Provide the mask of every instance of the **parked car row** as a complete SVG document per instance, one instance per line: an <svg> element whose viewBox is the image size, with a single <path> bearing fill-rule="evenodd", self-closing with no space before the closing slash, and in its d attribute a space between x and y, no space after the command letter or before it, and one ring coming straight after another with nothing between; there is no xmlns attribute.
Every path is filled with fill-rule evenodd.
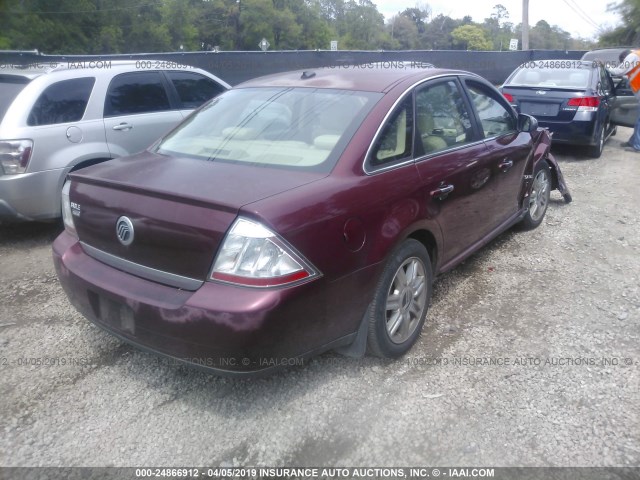
<svg viewBox="0 0 640 480"><path fill-rule="evenodd" d="M61 210L65 229L53 244L53 258L59 278L73 305L97 326L138 347L224 373L251 374L272 369L283 359L306 357L332 349L351 356L401 357L416 342L426 318L434 276L446 272L510 227L536 228L544 219L552 190L557 189L568 203L572 198L550 149L552 132L554 142L587 145L592 156L600 156L605 141L628 120L623 86L615 84L601 62L574 61L555 69L537 60L515 70L499 91L476 74L433 68L391 68L372 72L360 69L325 69L289 72L248 81L233 88L203 71L133 71L130 63L117 64L106 73L81 75L63 70L0 77L10 88L0 132L0 155L4 174L0 176L0 206L6 217L29 219L54 218ZM7 198L23 199L29 207L19 211Z"/></svg>
<svg viewBox="0 0 640 480"><path fill-rule="evenodd" d="M142 151L160 136L181 121L194 109L230 87L226 82L205 71L196 68L169 70L139 69L134 61L113 61L103 68L77 69L61 64L55 67L37 65L26 68L3 68L0 74L0 221L45 220L60 217L60 194L65 178L70 171L106 160Z"/></svg>
<svg viewBox="0 0 640 480"><path fill-rule="evenodd" d="M143 69L135 61L112 61L89 70L57 66L36 65L25 68L3 68L0 77L0 221L46 220L59 217L61 212L58 197L67 174L73 170L109 159L142 151L162 134L184 119L191 110L230 87L224 81L200 69L153 70L151 64ZM527 63L514 71L502 87L502 92L516 110L536 117L540 126L551 129L555 143L586 145L591 156L600 157L605 141L616 132L616 125L633 126L638 114L637 101L623 78L613 81L603 65L615 65L621 49L605 49L586 53L581 61L547 60ZM400 62L403 68L411 67L411 62Z"/></svg>

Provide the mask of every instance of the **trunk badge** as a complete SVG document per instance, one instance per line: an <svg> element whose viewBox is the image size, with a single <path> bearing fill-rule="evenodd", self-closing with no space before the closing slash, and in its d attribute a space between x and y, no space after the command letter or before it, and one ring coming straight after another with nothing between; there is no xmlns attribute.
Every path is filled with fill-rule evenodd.
<svg viewBox="0 0 640 480"><path fill-rule="evenodd" d="M133 242L134 238L134 228L132 223L130 219L125 216L121 216L116 223L116 234L121 244L127 246Z"/></svg>
<svg viewBox="0 0 640 480"><path fill-rule="evenodd" d="M545 95L547 92L543 90L538 90L537 92L536 90L536 94L541 95Z"/></svg>

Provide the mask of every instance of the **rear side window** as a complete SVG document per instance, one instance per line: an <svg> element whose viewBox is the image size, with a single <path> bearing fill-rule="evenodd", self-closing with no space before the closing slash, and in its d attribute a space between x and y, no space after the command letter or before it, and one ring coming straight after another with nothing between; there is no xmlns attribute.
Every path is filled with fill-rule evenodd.
<svg viewBox="0 0 640 480"><path fill-rule="evenodd" d="M160 72L135 72L118 75L111 81L105 102L104 117L146 113L170 110L170 105Z"/></svg>
<svg viewBox="0 0 640 480"><path fill-rule="evenodd" d="M200 74L188 72L166 72L177 92L181 103L181 108L186 109L193 109L198 107L208 100L223 92L226 89L212 80Z"/></svg>
<svg viewBox="0 0 640 480"><path fill-rule="evenodd" d="M412 154L413 138L413 106L412 97L408 96L396 109L386 123L374 145L373 151L370 160L372 166L379 166L393 163L411 158Z"/></svg>
<svg viewBox="0 0 640 480"><path fill-rule="evenodd" d="M10 75L0 75L0 121L1 121L12 102L22 90L30 81L25 77Z"/></svg>
<svg viewBox="0 0 640 480"><path fill-rule="evenodd" d="M85 77L57 82L49 86L44 90L35 103L28 117L27 122L28 126L37 126L73 122L81 120L83 116L96 79L92 77Z"/></svg>

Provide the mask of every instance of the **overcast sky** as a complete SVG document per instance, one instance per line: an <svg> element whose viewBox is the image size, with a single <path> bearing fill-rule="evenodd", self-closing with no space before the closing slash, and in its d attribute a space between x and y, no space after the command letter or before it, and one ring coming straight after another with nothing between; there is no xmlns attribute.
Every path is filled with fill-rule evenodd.
<svg viewBox="0 0 640 480"><path fill-rule="evenodd" d="M619 15L607 11L607 3L619 3L619 1L603 0L529 0L529 25L534 25L540 20L545 20L551 25L556 25L576 36L592 39L598 38L598 28L617 25L620 21ZM454 18L461 18L469 14L474 21L480 23L493 12L493 7L497 4L501 4L506 7L510 16L509 20L515 24L521 23L522 17L522 0L475 0L468 2L445 0L373 0L382 14L388 19L407 8L414 7L418 4L426 4L430 6L434 16L441 13ZM581 11L582 15L576 11Z"/></svg>

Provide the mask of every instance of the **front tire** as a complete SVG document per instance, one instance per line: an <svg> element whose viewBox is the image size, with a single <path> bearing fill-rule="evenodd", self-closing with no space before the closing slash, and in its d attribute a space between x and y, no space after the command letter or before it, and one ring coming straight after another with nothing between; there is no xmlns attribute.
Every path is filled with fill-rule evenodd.
<svg viewBox="0 0 640 480"><path fill-rule="evenodd" d="M432 271L428 252L423 244L413 239L408 239L394 250L379 280L375 296L368 313L369 323L367 352L375 356L386 358L397 358L406 353L418 339L426 317L432 290Z"/></svg>
<svg viewBox="0 0 640 480"><path fill-rule="evenodd" d="M551 173L549 165L546 161L542 160L537 165L534 174L534 178L531 192L529 196L529 207L524 217L521 222L521 225L524 230L530 230L539 226L542 222L547 210L549 202L551 189Z"/></svg>

